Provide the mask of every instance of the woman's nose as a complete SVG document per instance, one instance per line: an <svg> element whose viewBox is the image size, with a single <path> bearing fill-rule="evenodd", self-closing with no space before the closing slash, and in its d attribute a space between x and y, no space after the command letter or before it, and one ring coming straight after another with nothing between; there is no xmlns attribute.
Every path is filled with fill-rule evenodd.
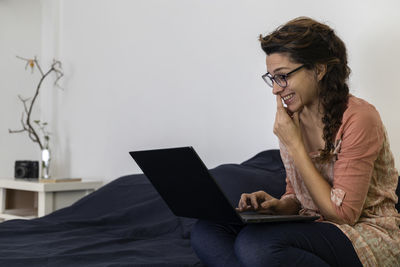
<svg viewBox="0 0 400 267"><path fill-rule="evenodd" d="M273 94L276 95L282 92L285 88L283 88L276 83L274 83L273 86Z"/></svg>

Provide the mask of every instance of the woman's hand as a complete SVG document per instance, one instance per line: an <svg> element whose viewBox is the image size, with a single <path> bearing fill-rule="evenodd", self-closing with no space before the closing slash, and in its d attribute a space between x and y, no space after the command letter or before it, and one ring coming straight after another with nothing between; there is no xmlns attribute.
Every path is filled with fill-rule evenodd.
<svg viewBox="0 0 400 267"><path fill-rule="evenodd" d="M300 127L299 115L298 112L294 112L290 117L288 112L282 103L281 97L278 95L276 95L277 106L277 110L275 119L274 128L273 132L285 146L289 152L294 151L300 147L303 143Z"/></svg>
<svg viewBox="0 0 400 267"><path fill-rule="evenodd" d="M279 200L271 196L267 193L263 191L256 191L258 192L250 193L246 193L242 194L238 205L237 211L241 212L245 211L252 210L256 211L260 213L275 214L277 213L277 207L279 203Z"/></svg>

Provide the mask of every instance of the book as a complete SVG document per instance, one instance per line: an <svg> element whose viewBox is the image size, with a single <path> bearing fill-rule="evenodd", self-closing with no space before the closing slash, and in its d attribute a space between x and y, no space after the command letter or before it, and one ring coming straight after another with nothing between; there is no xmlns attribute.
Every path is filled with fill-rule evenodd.
<svg viewBox="0 0 400 267"><path fill-rule="evenodd" d="M49 178L47 179L39 179L39 182L44 183L53 183L70 182L79 182L83 180L80 178Z"/></svg>

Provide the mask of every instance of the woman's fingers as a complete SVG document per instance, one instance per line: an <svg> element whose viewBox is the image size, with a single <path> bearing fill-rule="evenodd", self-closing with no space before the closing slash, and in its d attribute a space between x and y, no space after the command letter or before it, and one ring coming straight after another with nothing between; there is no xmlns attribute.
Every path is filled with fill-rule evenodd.
<svg viewBox="0 0 400 267"><path fill-rule="evenodd" d="M257 195L254 193L250 195L250 198L251 204L254 210L257 210L258 208L258 206Z"/></svg>
<svg viewBox="0 0 400 267"><path fill-rule="evenodd" d="M263 207L259 204L271 198L266 192L262 191L258 191L250 194L244 193L242 194L239 202L237 210L239 211L252 210L258 210Z"/></svg>
<svg viewBox="0 0 400 267"><path fill-rule="evenodd" d="M291 119L287 112L285 107L283 105L281 97L278 95L276 95L277 110L276 113L274 127L273 131L276 136L280 137L280 128L287 124Z"/></svg>
<svg viewBox="0 0 400 267"><path fill-rule="evenodd" d="M285 108L282 102L282 98L278 95L276 95L277 110L276 115L276 120L274 121L283 120L286 122L291 119L291 116L293 115L288 114L288 111L286 107Z"/></svg>
<svg viewBox="0 0 400 267"><path fill-rule="evenodd" d="M293 151L300 145L301 145L303 141L301 135L299 113L301 111L292 112L288 112L287 109L283 105L281 97L278 95L276 95L277 108L274 125L273 132L279 139L281 143L285 145L289 151Z"/></svg>
<svg viewBox="0 0 400 267"><path fill-rule="evenodd" d="M244 211L250 209L251 207L252 206L248 205L248 194L242 194L240 199L239 202L237 210L240 211Z"/></svg>
<svg viewBox="0 0 400 267"><path fill-rule="evenodd" d="M240 212L251 210L254 210L260 213L269 214L275 214L277 213L277 209L279 202L279 200L271 196L267 193L263 191L258 191L250 194L244 193L242 194L237 208L235 209Z"/></svg>
<svg viewBox="0 0 400 267"><path fill-rule="evenodd" d="M281 99L280 95L276 95L277 109L284 108L282 101L282 97Z"/></svg>
<svg viewBox="0 0 400 267"><path fill-rule="evenodd" d="M244 211L248 210L255 209L254 204L255 204L254 199L254 194L251 194L243 193L241 196L238 206L237 210L240 211ZM257 204L256 202L256 206L258 206Z"/></svg>

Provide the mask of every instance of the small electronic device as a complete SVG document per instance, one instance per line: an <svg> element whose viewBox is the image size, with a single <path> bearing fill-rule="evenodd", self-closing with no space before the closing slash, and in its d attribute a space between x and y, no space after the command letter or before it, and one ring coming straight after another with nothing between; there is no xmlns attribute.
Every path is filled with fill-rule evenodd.
<svg viewBox="0 0 400 267"><path fill-rule="evenodd" d="M15 166L14 171L15 169L14 177L22 179L35 178L37 179L39 176L39 162L37 161L19 160L21 161L15 161Z"/></svg>

